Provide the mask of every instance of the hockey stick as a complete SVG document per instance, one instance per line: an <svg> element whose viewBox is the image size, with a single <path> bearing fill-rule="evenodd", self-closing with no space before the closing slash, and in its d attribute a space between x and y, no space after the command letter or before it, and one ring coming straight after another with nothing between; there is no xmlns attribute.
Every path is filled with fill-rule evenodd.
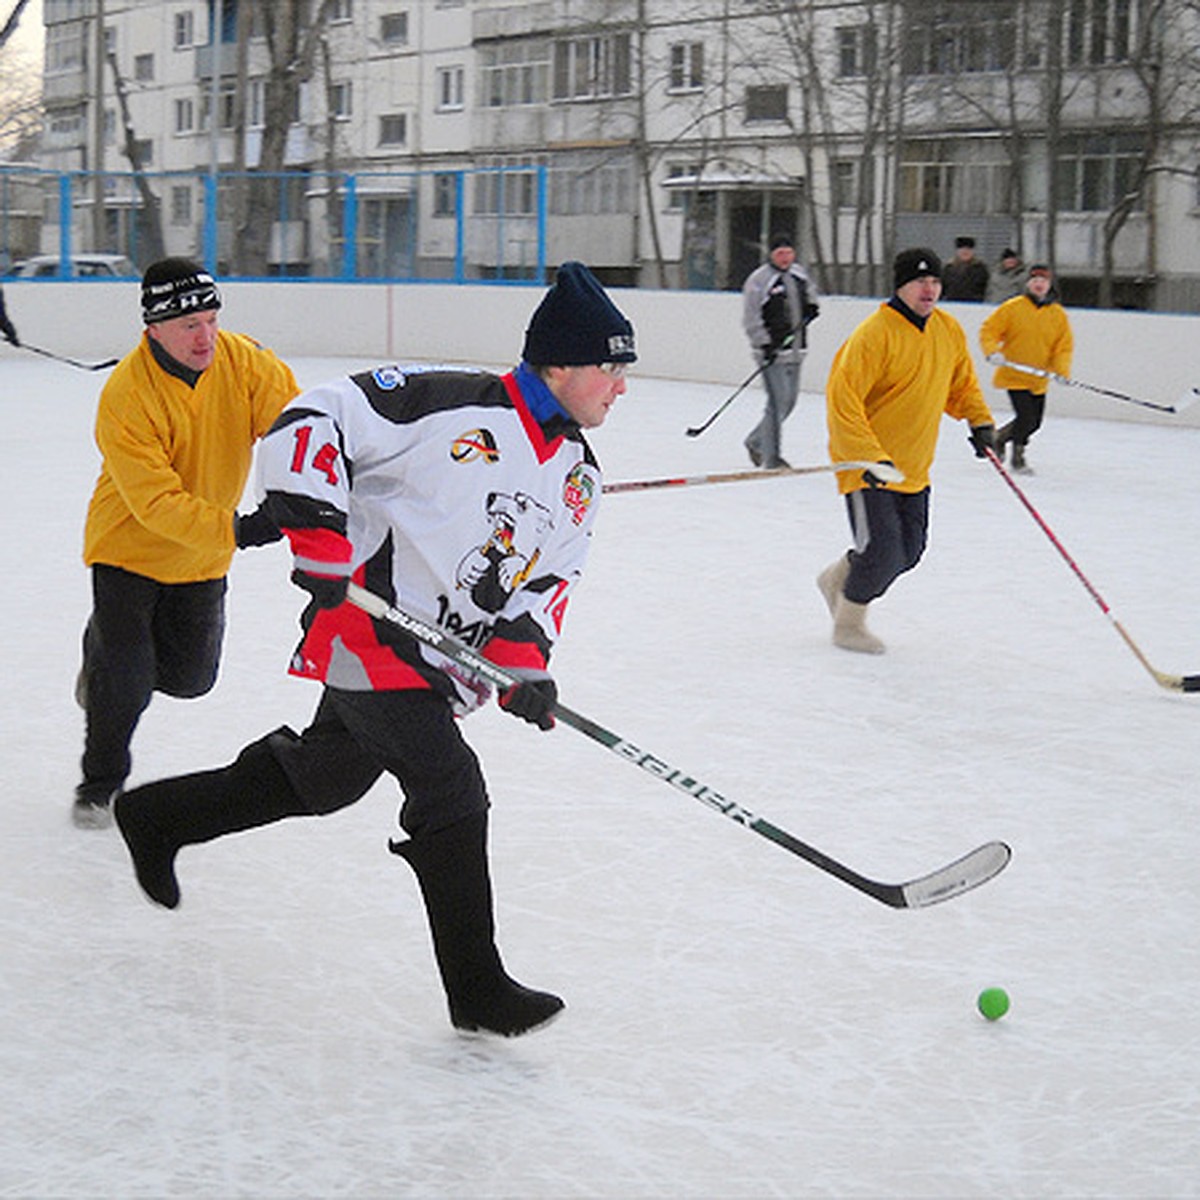
<svg viewBox="0 0 1200 1200"><path fill-rule="evenodd" d="M1012 852L1004 842L991 841L927 875L902 883L886 883L869 879L711 789L693 777L560 703L553 709L557 718L628 762L875 899L893 908L922 908L954 897L986 882L1006 867ZM375 594L351 583L346 594L349 600L370 615L398 627L423 644L437 650L468 671L504 689L515 686L518 677L485 658L445 632L393 606Z"/></svg>
<svg viewBox="0 0 1200 1200"><path fill-rule="evenodd" d="M886 463L863 461L849 461L837 463L797 467L737 470L730 472L603 483L602 492L617 493L669 487L702 485L810 474L870 469L879 478L887 482L902 483L905 477L899 469Z"/></svg>
<svg viewBox="0 0 1200 1200"><path fill-rule="evenodd" d="M1117 400L1166 413L1177 413L1200 398L1200 389L1190 388L1175 405L1167 405L1134 397L1121 392L1101 387L1056 374L1050 371L1017 362L1002 360L999 365L1024 373L1044 378L1060 384L1085 390Z"/></svg>
<svg viewBox="0 0 1200 1200"><path fill-rule="evenodd" d="M1168 690L1183 692L1200 692L1200 674L1183 676L1169 674L1156 669L1113 613L1104 599L1092 584L1034 506L995 453L990 448L987 452L989 460L1044 533L1140 663L1159 685Z"/></svg>
<svg viewBox="0 0 1200 1200"><path fill-rule="evenodd" d="M94 363L87 363L63 356L30 344L22 342L20 347L34 353L77 368L90 371L96 371L111 368L119 362L115 357Z"/></svg>
<svg viewBox="0 0 1200 1200"><path fill-rule="evenodd" d="M686 436L694 438L706 431L716 420L733 402L766 368L770 364L763 362L751 375L747 377L735 391L699 426L687 428L685 432Z"/></svg>

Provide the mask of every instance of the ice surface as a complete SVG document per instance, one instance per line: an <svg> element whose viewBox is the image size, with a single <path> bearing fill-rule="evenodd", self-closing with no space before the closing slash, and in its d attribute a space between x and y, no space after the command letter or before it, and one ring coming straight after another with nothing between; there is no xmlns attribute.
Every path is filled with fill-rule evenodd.
<svg viewBox="0 0 1200 1200"><path fill-rule="evenodd" d="M448 1026L413 878L387 850L397 799L385 782L354 808L323 820L292 821L182 853L183 906L170 914L143 901L116 833L76 831L67 819L83 728L70 696L90 593L79 555L83 515L98 465L90 434L99 377L7 353L0 362L6 564L2 589L5 801L0 811L0 1197L222 1197L1197 1196L1200 1089L1197 767L1200 700L1158 688L993 469L971 456L962 427L947 421L935 474L931 543L925 561L871 611L889 653L872 659L835 650L814 575L848 544L843 508L828 475L610 495L555 665L564 701L864 873L900 882L998 837L1015 848L1011 867L981 890L925 911L891 912L564 728L544 735L490 708L467 723L490 780L501 944L515 976L565 995L569 1009L548 1031L510 1044L463 1041ZM1053 401L1022 486L1153 664L1170 673L1200 672L1200 430L1055 417ZM136 735L134 781L217 765L279 723L304 724L317 691L284 675L300 603L282 546L240 553L232 571L228 643L219 687L199 702L156 698ZM750 390L700 439L683 437L729 390L638 378L594 443L610 480L736 469L761 397ZM806 395L786 431L785 452L795 465L825 461L822 402ZM994 983L1010 991L1012 1012L992 1025L975 1012L976 993ZM366 363L297 361L305 384Z"/></svg>

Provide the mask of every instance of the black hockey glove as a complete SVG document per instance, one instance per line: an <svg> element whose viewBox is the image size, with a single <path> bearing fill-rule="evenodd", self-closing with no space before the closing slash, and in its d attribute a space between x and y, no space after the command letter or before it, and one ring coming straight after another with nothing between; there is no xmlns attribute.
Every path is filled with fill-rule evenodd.
<svg viewBox="0 0 1200 1200"><path fill-rule="evenodd" d="M758 348L762 358L762 363L763 367L769 366L775 361L777 350L773 345L768 345Z"/></svg>
<svg viewBox="0 0 1200 1200"><path fill-rule="evenodd" d="M557 688L552 678L542 673L522 680L499 695L498 702L503 709L544 730L551 730L555 724L553 710L557 700Z"/></svg>
<svg viewBox="0 0 1200 1200"><path fill-rule="evenodd" d="M15 329L15 327L10 327L5 330L5 339L14 347L19 348L21 344Z"/></svg>
<svg viewBox="0 0 1200 1200"><path fill-rule="evenodd" d="M866 486L873 490L886 485L886 480L874 474L870 469L865 469L863 475L863 481ZM886 460L880 460L880 465L895 468L894 461Z"/></svg>
<svg viewBox="0 0 1200 1200"><path fill-rule="evenodd" d="M349 580L346 576L335 577L316 575L296 567L291 574L291 582L310 594L317 608L330 609L338 607L345 599Z"/></svg>
<svg viewBox="0 0 1200 1200"><path fill-rule="evenodd" d="M991 423L972 427L970 431L969 442L973 446L976 457L986 459L988 450L995 451L995 429Z"/></svg>
<svg viewBox="0 0 1200 1200"><path fill-rule="evenodd" d="M235 513L233 519L235 541L239 549L270 544L282 540L282 532L261 505L255 512L246 515Z"/></svg>

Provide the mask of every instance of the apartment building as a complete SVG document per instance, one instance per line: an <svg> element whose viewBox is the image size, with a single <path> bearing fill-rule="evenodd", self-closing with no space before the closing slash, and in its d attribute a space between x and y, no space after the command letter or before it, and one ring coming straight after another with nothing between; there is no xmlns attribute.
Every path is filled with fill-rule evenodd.
<svg viewBox="0 0 1200 1200"><path fill-rule="evenodd" d="M86 0L46 0L45 130L40 166L82 174L66 208L111 249L126 252L153 194L165 250L206 254L199 214L220 209L216 243L224 270L241 271L233 227L245 228L245 202L226 181L264 171L287 173L253 232L264 249L256 270L298 274L435 277L457 256L474 279L527 274L571 256L591 262L610 283L713 288L738 287L772 233L787 230L827 290L867 294L884 290L896 246L923 242L948 255L957 234L974 235L983 258L995 261L1004 246L1057 263L1069 301L1200 311L1200 14L1187 0L541 0Z"/></svg>

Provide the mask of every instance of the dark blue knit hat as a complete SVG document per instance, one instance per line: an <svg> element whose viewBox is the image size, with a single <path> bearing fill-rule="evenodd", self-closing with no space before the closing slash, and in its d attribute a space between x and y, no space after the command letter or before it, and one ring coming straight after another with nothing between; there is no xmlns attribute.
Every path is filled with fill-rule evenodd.
<svg viewBox="0 0 1200 1200"><path fill-rule="evenodd" d="M579 261L567 261L559 269L554 283L534 312L527 328L522 356L526 362L536 366L571 366L635 362L636 357L633 326L616 307L590 270Z"/></svg>

